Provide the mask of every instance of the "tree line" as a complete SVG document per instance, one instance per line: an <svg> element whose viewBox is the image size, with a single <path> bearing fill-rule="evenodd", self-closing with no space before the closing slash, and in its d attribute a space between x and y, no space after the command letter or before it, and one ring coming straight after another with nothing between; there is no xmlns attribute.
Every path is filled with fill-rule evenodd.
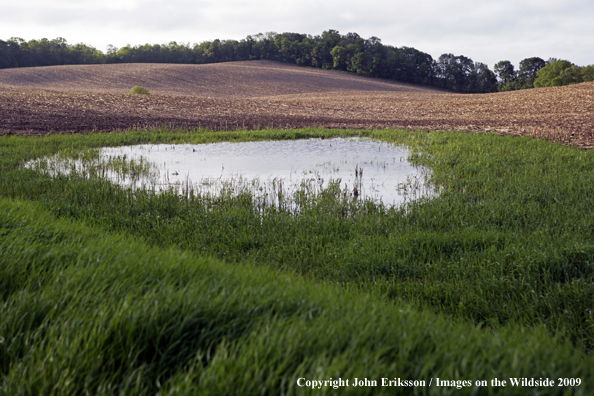
<svg viewBox="0 0 594 396"><path fill-rule="evenodd" d="M80 64L125 63L165 63L198 64L250 60L272 60L302 66L350 72L365 76L386 78L398 81L431 86L464 93L482 93L575 83L594 80L592 66L582 68L567 61L552 59L545 61L539 58L529 58L522 61L517 73L510 61L502 61L496 64L493 72L485 64L461 55L443 54L437 60L428 54L411 47L396 47L382 44L380 39L376 37L365 39L354 33L341 34L335 30L328 30L317 36L295 33L268 33L249 36L241 40L215 40L193 45L174 42L166 44L127 46L118 49L110 45L105 53L93 47L81 43L72 45L62 38L25 41L19 38L12 38L6 41L0 40L0 68Z"/></svg>
<svg viewBox="0 0 594 396"><path fill-rule="evenodd" d="M508 61L501 61L496 64L494 69L499 81L498 91L506 91L522 89L568 85L583 82L594 81L594 65L582 67L576 65L566 60L561 60L554 58L550 58L546 63L543 59L536 57L524 59L520 63L520 69L516 71L513 64Z"/></svg>

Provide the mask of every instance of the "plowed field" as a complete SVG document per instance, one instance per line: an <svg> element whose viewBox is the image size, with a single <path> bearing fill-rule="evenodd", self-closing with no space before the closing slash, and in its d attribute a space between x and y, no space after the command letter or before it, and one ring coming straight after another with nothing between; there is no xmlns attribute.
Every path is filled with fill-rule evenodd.
<svg viewBox="0 0 594 396"><path fill-rule="evenodd" d="M441 130L491 131L506 134L526 135L560 141L585 148L594 148L594 82L563 87L545 88L493 94L454 94L416 86L336 72L278 64L273 62L256 61L199 65L135 64L64 66L0 70L0 133L43 134L62 132L108 131L156 126L187 127L206 127L221 129L271 127L286 128L316 126L336 128L379 128L390 127ZM133 85L141 85L153 92L150 96L126 94Z"/></svg>

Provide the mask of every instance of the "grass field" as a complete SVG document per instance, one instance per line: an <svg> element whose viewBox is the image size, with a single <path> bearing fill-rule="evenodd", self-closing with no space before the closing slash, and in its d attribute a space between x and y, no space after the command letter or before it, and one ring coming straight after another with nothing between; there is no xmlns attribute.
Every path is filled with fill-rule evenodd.
<svg viewBox="0 0 594 396"><path fill-rule="evenodd" d="M329 130L325 129L216 132L160 129L125 133L36 137L3 136L0 143L0 394L324 394L334 392L361 394L589 394L593 392L594 302L594 153L534 139L463 133L389 130ZM432 182L443 190L438 199L420 199L398 209L345 198L333 188L304 202L298 214L276 207L257 208L250 194L214 198L127 190L95 177L89 179L75 175L55 177L21 167L26 161L58 153L75 156L89 148L150 142L207 142L345 136L358 135L403 144L412 149L411 161L432 168ZM298 386L298 379L312 380L382 378L425 381L425 387L352 387L312 389ZM580 380L579 387L493 387L491 379L523 378ZM435 380L473 381L470 386L439 386ZM476 380L488 381L488 386L476 387Z"/></svg>

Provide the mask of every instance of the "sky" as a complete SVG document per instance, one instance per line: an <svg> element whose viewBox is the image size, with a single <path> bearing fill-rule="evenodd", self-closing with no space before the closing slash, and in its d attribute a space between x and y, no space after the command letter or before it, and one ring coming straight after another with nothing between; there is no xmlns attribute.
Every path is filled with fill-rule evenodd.
<svg viewBox="0 0 594 396"><path fill-rule="evenodd" d="M70 44L85 43L105 52L109 43L119 48L128 45L176 43L197 43L219 39L242 39L249 35L270 32L292 32L318 35L331 28L343 34L354 31L364 38L379 37L385 45L413 47L431 55L436 59L443 53L462 55L487 64L492 69L497 61L508 60L517 66L522 59L533 57L566 59L580 66L594 64L594 1L590 0L360 0L249 0L0 0L0 40L19 37L25 40L64 37Z"/></svg>

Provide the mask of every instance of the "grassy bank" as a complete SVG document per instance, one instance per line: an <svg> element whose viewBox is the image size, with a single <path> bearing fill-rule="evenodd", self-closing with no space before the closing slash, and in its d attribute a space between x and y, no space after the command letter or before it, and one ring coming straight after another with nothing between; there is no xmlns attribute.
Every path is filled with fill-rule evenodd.
<svg viewBox="0 0 594 396"><path fill-rule="evenodd" d="M248 377L257 376L272 394L295 390L295 375L318 377L383 376L470 379L555 376L591 378L591 356L581 355L594 347L594 285L594 153L529 139L446 132L304 130L300 131L216 132L153 131L38 138L4 137L0 140L0 195L12 199L36 201L34 207L2 201L3 308L10 319L2 330L2 372L12 393L20 381L50 385L59 379L58 370L27 371L26 359L40 359L30 367L40 367L45 356L55 356L73 377L63 380L78 387L83 377L97 393L101 386L137 386L155 390L149 378L163 378L167 391L193 385L224 386L220 379L228 374L227 386L241 388ZM27 160L60 152L74 154L91 147L149 142L203 142L337 136L342 134L368 136L410 146L413 161L431 167L433 182L443 188L439 199L423 199L398 209L344 199L331 190L305 203L298 215L274 207L256 208L249 194L212 198L128 191L96 178L86 179L74 175L55 178L20 167ZM128 310L114 337L110 321L119 310ZM16 342L6 331L29 325ZM106 357L104 371L84 355ZM16 324L26 310L40 314L25 315L28 324ZM217 293L208 295L209 282L218 285ZM90 346L78 356L76 342ZM127 367L122 377L114 374L115 367ZM542 394L557 394L559 388L551 388ZM244 379L229 373L247 373ZM444 336L443 342L426 341Z"/></svg>

